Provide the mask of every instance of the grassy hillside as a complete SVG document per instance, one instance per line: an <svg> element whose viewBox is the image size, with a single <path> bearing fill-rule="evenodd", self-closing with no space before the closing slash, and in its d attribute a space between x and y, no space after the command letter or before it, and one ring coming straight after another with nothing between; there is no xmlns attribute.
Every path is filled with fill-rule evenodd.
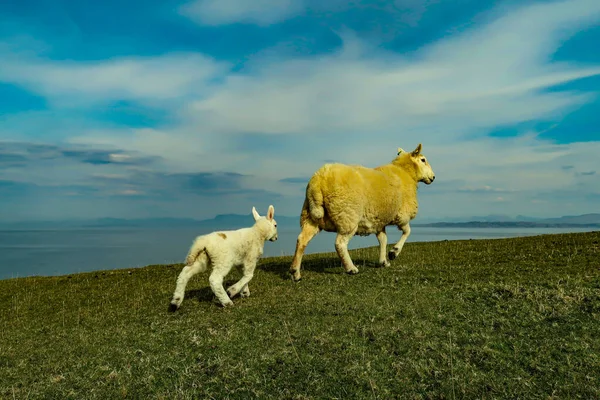
<svg viewBox="0 0 600 400"><path fill-rule="evenodd" d="M294 285L287 273L290 257L263 259L251 285L251 298L235 299L235 306L224 310L214 303L205 274L191 279L183 306L176 314L167 311L180 265L171 265L53 277L0 280L0 398L95 399L130 398L186 399L191 398L337 399L502 398L600 398L600 232L511 239L409 243L390 268L375 268L376 248L362 249L350 252L361 271L356 277L344 274L335 254L306 256L302 281Z"/></svg>

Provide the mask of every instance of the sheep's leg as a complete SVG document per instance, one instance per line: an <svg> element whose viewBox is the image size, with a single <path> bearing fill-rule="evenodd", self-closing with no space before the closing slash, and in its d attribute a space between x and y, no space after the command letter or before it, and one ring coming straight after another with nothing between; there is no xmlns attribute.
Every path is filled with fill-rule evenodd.
<svg viewBox="0 0 600 400"><path fill-rule="evenodd" d="M184 294L185 288L190 278L200 272L206 270L208 262L208 258L206 254L202 252L198 257L194 263L190 265L186 265L182 270L177 279L176 286L171 303L171 310L175 311L175 310L179 308L184 298Z"/></svg>
<svg viewBox="0 0 600 400"><path fill-rule="evenodd" d="M249 291L247 288L248 283L253 277L254 272L256 265L255 261L252 262L248 262L244 263L243 275L238 282L231 286L227 289L227 293L231 299L232 298L239 293L242 289L246 289L249 296Z"/></svg>
<svg viewBox="0 0 600 400"><path fill-rule="evenodd" d="M302 227L302 229L297 239L296 249L289 272L292 276L293 280L297 282L301 280L301 271L300 273L302 258L305 250L308 244L320 230L319 227L309 220L307 220Z"/></svg>
<svg viewBox="0 0 600 400"><path fill-rule="evenodd" d="M224 307L233 305L232 300L228 296L223 286L223 282L225 275L229 272L229 268L223 266L219 266L215 265L213 271L209 277L209 281L211 288L213 292L216 296L218 300Z"/></svg>
<svg viewBox="0 0 600 400"><path fill-rule="evenodd" d="M388 256L390 260L394 260L400 253L405 243L411 232L411 229L409 223L407 223L404 225L399 226L399 227L402 231L403 232L399 241L394 245L393 249L389 252Z"/></svg>
<svg viewBox="0 0 600 400"><path fill-rule="evenodd" d="M385 229L375 235L377 238L380 246L379 261L380 266L385 267L391 266L388 260L386 255L387 251L387 236L386 234Z"/></svg>
<svg viewBox="0 0 600 400"><path fill-rule="evenodd" d="M342 263L346 273L353 275L359 272L356 266L354 265L347 248L349 242L354 235L355 231L349 234L343 234L338 232L335 242L335 247L338 254L342 261Z"/></svg>

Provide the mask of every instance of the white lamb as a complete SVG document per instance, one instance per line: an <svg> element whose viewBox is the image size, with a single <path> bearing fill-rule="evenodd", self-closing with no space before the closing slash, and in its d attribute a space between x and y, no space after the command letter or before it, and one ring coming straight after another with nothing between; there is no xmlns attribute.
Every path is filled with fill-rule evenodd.
<svg viewBox="0 0 600 400"><path fill-rule="evenodd" d="M206 271L209 265L213 267L209 278L210 286L219 301L224 307L233 305L232 298L241 291L241 297L248 297L250 293L248 283L252 279L257 262L262 255L266 240L276 241L278 237L277 224L274 218L274 207L270 204L266 218L260 216L253 206L252 211L255 223L252 227L235 230L215 232L197 237L191 247L186 258L186 264L177 279L176 288L171 303L171 310L175 311L179 308L184 298L184 291L187 283L191 277L200 272ZM231 270L234 265L242 268L243 275L240 280L228 288L226 293L223 287L223 279Z"/></svg>

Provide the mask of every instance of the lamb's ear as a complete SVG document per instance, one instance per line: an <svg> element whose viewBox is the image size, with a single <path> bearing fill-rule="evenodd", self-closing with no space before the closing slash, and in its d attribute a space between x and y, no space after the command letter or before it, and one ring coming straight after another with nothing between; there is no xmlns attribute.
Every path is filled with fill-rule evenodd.
<svg viewBox="0 0 600 400"><path fill-rule="evenodd" d="M421 153L422 145L420 142L417 147L411 154L416 157L417 156Z"/></svg>
<svg viewBox="0 0 600 400"><path fill-rule="evenodd" d="M398 147L397 154L398 155L402 154L402 153L406 151L400 147Z"/></svg>
<svg viewBox="0 0 600 400"><path fill-rule="evenodd" d="M254 206L252 209L252 213L255 220L255 221L259 219L260 217L260 216L256 210Z"/></svg>
<svg viewBox="0 0 600 400"><path fill-rule="evenodd" d="M272 220L274 217L274 209L273 205L270 205L268 209L267 218L267 219Z"/></svg>

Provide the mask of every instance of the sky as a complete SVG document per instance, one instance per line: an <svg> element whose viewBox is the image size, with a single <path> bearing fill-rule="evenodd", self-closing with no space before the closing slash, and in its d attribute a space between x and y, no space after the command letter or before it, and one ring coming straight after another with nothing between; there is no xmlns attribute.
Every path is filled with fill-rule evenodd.
<svg viewBox="0 0 600 400"><path fill-rule="evenodd" d="M374 167L392 161L399 147L412 151L420 142L437 178L432 185L419 184L419 220L498 214L546 217L600 212L600 2L596 0L541 1L435 0L252 0L133 1L45 0L10 0L0 2L0 173L0 221L52 220L109 217L132 218L161 217L210 218L220 213L249 214L254 205L262 215L272 203L278 215L299 216L307 180L325 162L341 162Z"/></svg>

